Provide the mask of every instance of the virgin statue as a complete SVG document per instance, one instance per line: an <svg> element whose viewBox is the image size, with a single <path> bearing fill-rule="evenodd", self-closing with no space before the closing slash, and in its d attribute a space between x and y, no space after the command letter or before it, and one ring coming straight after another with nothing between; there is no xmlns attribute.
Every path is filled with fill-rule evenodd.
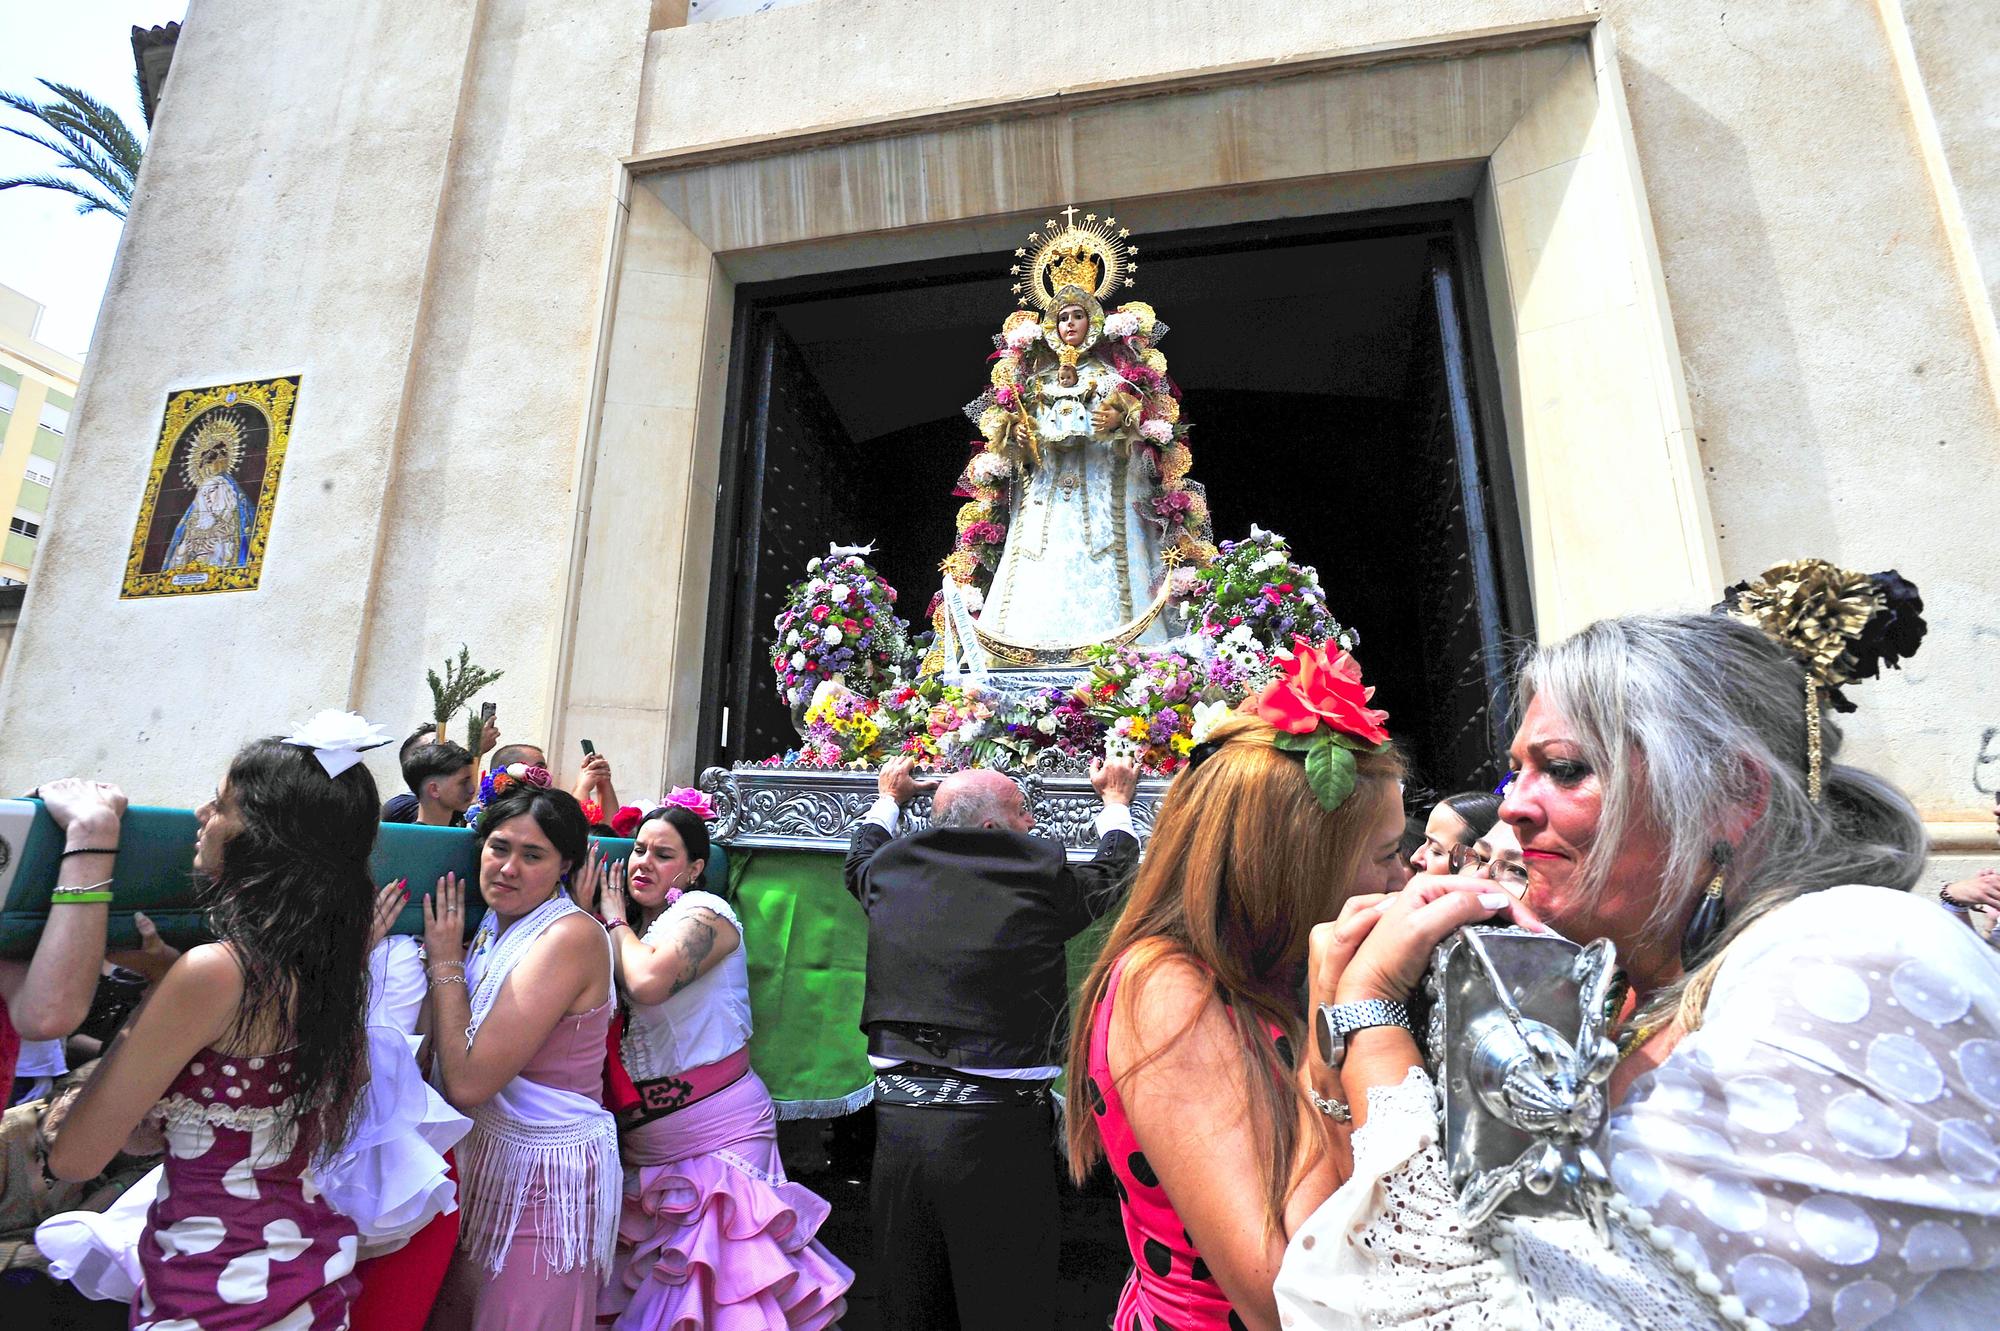
<svg viewBox="0 0 2000 1331"><path fill-rule="evenodd" d="M232 475L242 456L246 441L241 423L229 415L212 416L200 426L190 444L183 473L194 495L175 529L162 566L163 570L242 567L248 564L254 511Z"/></svg>
<svg viewBox="0 0 2000 1331"><path fill-rule="evenodd" d="M944 565L948 576L984 593L974 627L979 646L1002 665L1055 665L1080 663L1091 646L1164 642L1169 568L1209 558L1205 498L1187 476L1190 461L1175 388L1154 345L1166 330L1147 305L1132 303L1107 314L1101 301L1120 285L1131 286L1135 249L1115 222L1068 208L1066 225L1030 235L1037 248L1016 250L1019 303L1040 307L1010 315L997 339L992 389L966 409L984 436L959 485L971 502L961 509L959 550Z"/></svg>

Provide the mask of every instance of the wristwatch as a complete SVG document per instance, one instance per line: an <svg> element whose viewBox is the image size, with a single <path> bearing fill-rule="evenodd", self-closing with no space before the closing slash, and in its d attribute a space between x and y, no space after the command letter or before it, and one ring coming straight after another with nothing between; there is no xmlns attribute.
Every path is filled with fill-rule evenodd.
<svg viewBox="0 0 2000 1331"><path fill-rule="evenodd" d="M1393 1025L1412 1031L1412 1024L1406 1005L1399 1002L1372 999L1358 1002L1320 1005L1317 1012L1316 1035L1319 1056L1328 1067L1337 1070L1344 1064L1348 1038L1353 1032L1373 1027Z"/></svg>

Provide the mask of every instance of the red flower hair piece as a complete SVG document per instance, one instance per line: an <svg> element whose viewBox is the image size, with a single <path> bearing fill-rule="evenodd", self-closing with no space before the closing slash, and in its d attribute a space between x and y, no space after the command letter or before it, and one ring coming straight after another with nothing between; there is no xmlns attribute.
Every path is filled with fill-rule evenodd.
<svg viewBox="0 0 2000 1331"><path fill-rule="evenodd" d="M1355 752L1378 753L1388 748L1387 712L1367 706L1375 690L1364 684L1360 665L1350 653L1331 642L1316 644L1295 637L1292 656L1280 678L1244 702L1239 710L1261 717L1278 731L1277 746L1304 756L1308 780L1322 809L1336 809L1351 793L1357 781Z"/></svg>

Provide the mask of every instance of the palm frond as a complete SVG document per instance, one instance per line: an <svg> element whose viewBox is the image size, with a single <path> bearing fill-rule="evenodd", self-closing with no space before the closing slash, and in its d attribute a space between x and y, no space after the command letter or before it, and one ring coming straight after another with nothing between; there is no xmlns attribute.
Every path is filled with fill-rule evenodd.
<svg viewBox="0 0 2000 1331"><path fill-rule="evenodd" d="M61 143L12 126L0 126L0 132L10 133L38 144L61 158L65 165L86 175L119 200L121 204L129 206L131 186L115 173L108 173L100 159Z"/></svg>
<svg viewBox="0 0 2000 1331"><path fill-rule="evenodd" d="M120 115L82 89L45 79L38 80L56 99L45 103L20 93L0 91L0 105L28 115L56 137L9 125L0 128L54 153L64 167L84 175L103 192L57 175L19 176L0 183L0 189L22 186L53 189L80 198L79 213L105 211L124 219L143 158L143 143Z"/></svg>
<svg viewBox="0 0 2000 1331"><path fill-rule="evenodd" d="M94 211L105 211L121 218L126 216L125 209L93 193L78 183L51 175L27 177L13 177L0 179L0 191L22 186L45 188L74 195L83 200L77 207L78 214L87 215Z"/></svg>
<svg viewBox="0 0 2000 1331"><path fill-rule="evenodd" d="M101 101L79 88L43 79L38 81L55 93L72 107L77 118L114 158L131 166L135 174L143 153L143 145L122 116Z"/></svg>

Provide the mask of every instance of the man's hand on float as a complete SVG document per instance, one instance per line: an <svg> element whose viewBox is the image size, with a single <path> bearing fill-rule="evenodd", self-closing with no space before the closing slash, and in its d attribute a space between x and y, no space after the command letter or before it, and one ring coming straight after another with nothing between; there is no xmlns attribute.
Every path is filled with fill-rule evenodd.
<svg viewBox="0 0 2000 1331"><path fill-rule="evenodd" d="M878 775L878 794L892 799L901 808L906 808L919 794L933 792L938 784L933 781L918 781L914 775L915 759L900 756L885 764Z"/></svg>
<svg viewBox="0 0 2000 1331"><path fill-rule="evenodd" d="M1139 771L1128 758L1094 759L1091 768L1091 784L1105 804L1131 805L1135 793Z"/></svg>

